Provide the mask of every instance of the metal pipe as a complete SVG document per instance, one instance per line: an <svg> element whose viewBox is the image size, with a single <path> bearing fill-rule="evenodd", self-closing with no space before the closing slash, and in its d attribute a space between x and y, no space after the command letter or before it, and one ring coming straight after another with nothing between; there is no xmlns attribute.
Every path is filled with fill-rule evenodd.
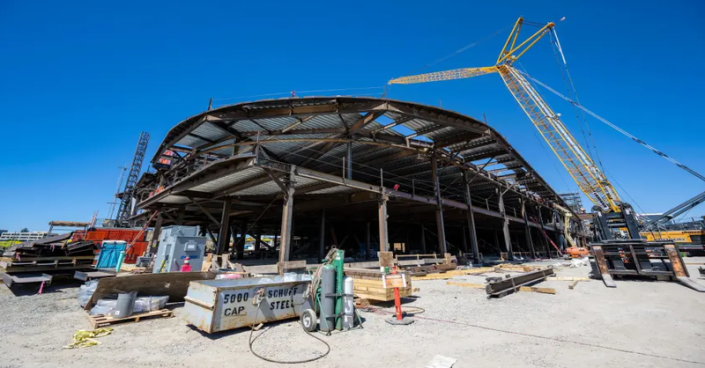
<svg viewBox="0 0 705 368"><path fill-rule="evenodd" d="M223 206L223 211L221 219L216 252L217 255L222 255L229 245L230 237L230 229L229 225L230 217L230 207L231 201L229 197L225 198Z"/></svg>

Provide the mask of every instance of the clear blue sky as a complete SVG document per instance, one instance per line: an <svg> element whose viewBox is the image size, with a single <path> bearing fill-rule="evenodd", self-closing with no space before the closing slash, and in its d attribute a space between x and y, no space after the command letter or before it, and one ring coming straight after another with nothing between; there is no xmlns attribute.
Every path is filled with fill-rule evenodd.
<svg viewBox="0 0 705 368"><path fill-rule="evenodd" d="M141 130L152 133L148 158L169 129L184 118L204 110L211 96L220 104L237 102L233 97L283 92L360 87L381 86L390 78L418 72L493 64L509 28L519 15L536 22L556 21L565 16L557 29L583 104L700 172L705 172L703 108L705 76L699 68L705 57L705 4L701 1L503 1L499 2L435 1L364 2L150 1L73 1L64 2L0 0L0 118L3 155L0 159L0 229L46 230L50 220L88 221L97 209L104 218L118 179L117 167L130 162ZM578 189L538 137L537 132L495 74L474 79L408 86L394 86L388 91L391 98L438 105L477 117L485 113L490 124L497 128L559 192ZM589 120L605 168L646 212L664 211L705 189L705 184L596 121ZM522 59L522 65L533 75L557 89L565 90L547 38ZM572 110L566 103L543 94L578 137L582 136ZM504 27L504 32L457 56L426 68L427 64ZM340 94L367 94L377 90L359 90ZM705 205L689 214L704 215Z"/></svg>

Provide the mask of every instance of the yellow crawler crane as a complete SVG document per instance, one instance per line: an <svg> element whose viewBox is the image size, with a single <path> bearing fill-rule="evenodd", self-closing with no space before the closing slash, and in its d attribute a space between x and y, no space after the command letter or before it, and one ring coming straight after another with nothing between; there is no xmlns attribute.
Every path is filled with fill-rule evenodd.
<svg viewBox="0 0 705 368"><path fill-rule="evenodd" d="M619 196L612 185L603 173L579 144L560 119L521 73L512 66L515 62L548 33L554 31L555 23L549 22L522 42L518 43L519 36L524 20L521 16L516 22L499 55L494 66L474 68L464 68L403 77L391 80L388 84L410 84L468 78L493 73L498 73L511 93L582 191L594 204L604 210L618 213L622 211Z"/></svg>
<svg viewBox="0 0 705 368"><path fill-rule="evenodd" d="M656 278L667 278L681 283L700 292L705 292L705 287L692 281L674 242L656 242L643 240L639 233L637 218L630 205L621 201L615 189L603 173L578 143L560 119L527 80L528 75L514 68L513 64L542 38L552 31L556 37L553 21L540 26L539 30L518 44L520 31L525 22L521 16L515 24L493 67L464 68L403 77L391 80L388 84L410 84L468 78L497 72L511 93L585 195L595 204L593 215L593 225L601 242L591 244L597 267L606 286L616 287L612 277L637 276ZM689 172L704 180L705 178L632 136L636 141ZM676 212L705 201L704 193L668 212ZM610 232L617 228L627 230L629 239L615 240ZM577 103L563 97L575 106L595 116ZM620 130L623 134L630 135Z"/></svg>

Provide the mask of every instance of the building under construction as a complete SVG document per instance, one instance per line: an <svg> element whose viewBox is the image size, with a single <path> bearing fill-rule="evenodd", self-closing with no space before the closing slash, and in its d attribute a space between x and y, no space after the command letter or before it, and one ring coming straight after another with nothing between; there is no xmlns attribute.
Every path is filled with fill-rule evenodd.
<svg viewBox="0 0 705 368"><path fill-rule="evenodd" d="M435 107L387 99L347 97L306 97L248 102L212 109L184 120L170 130L151 161L156 173L145 174L135 188L141 212L131 220L159 228L170 224L198 225L215 240L217 254L229 252L236 258L269 258L271 263L310 257L322 258L331 245L346 250L346 257L375 258L377 250L393 250L398 253L452 253L473 260L495 256L510 260L518 257L537 258L555 254L555 246L562 247L565 230L580 239L582 234L577 216L560 216L556 206L569 207L497 130L471 117ZM255 252L244 252L246 235L255 238ZM275 236L274 245L260 241L263 235Z"/></svg>

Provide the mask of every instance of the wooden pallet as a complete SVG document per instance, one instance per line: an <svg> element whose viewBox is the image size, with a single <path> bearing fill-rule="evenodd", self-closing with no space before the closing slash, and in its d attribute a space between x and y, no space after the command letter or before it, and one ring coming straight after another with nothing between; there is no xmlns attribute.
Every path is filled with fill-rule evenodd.
<svg viewBox="0 0 705 368"><path fill-rule="evenodd" d="M174 314L171 310L167 309L163 309L161 310L144 313L132 315L128 317L120 318L116 318L108 316L101 315L89 316L89 321L93 329L120 323L125 323L138 322L144 318L170 317Z"/></svg>

